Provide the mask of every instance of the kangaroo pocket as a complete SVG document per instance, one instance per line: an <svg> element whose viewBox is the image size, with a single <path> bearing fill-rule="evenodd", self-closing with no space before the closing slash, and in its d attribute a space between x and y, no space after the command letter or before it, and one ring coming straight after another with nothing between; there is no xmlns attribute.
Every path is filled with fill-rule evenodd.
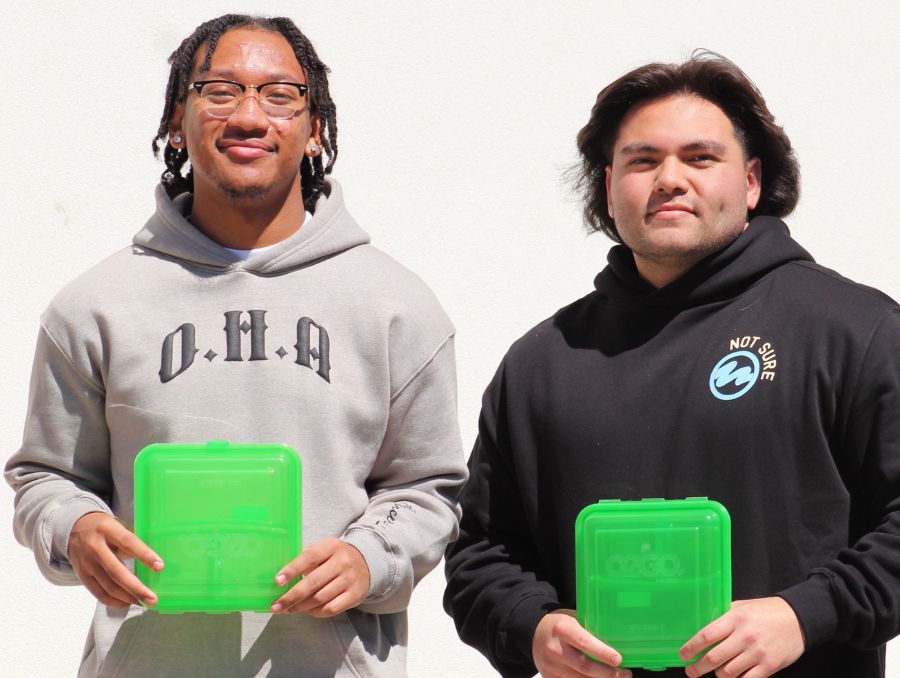
<svg viewBox="0 0 900 678"><path fill-rule="evenodd" d="M109 638L109 633L94 633L97 654L101 661L98 675L102 678L127 677L139 678L161 676L240 676L241 648L242 619L239 613L212 615L193 613L164 615L132 606L132 613L122 620L105 653L103 645L99 642L103 637Z"/></svg>
<svg viewBox="0 0 900 678"><path fill-rule="evenodd" d="M346 615L320 621L301 613L276 616L252 613L208 614L191 613L162 615L133 606L128 612L112 610L99 606L88 644L91 649L86 655L80 676L143 678L181 676L196 678L207 676L245 678L257 676L301 676L312 678L342 676L361 678L378 675L400 676L404 673L382 673L367 667L371 660L367 658Z"/></svg>

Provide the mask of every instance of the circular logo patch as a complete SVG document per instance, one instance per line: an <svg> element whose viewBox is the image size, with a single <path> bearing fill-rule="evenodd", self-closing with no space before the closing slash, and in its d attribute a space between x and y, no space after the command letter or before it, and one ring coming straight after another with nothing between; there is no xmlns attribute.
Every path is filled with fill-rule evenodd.
<svg viewBox="0 0 900 678"><path fill-rule="evenodd" d="M738 398L748 392L757 381L760 371L760 362L756 354L741 350L730 353L721 359L712 370L709 380L709 386L713 395L720 400L732 400Z"/></svg>

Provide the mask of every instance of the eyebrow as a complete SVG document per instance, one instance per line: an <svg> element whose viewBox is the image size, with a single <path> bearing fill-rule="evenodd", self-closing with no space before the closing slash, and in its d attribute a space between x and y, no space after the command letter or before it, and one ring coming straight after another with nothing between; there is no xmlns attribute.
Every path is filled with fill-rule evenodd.
<svg viewBox="0 0 900 678"><path fill-rule="evenodd" d="M694 152L701 151L711 152L720 155L726 154L727 149L724 144L711 140L697 140L679 148L680 151ZM637 142L623 147L619 153L623 155L631 155L643 153L647 153L652 154L660 152L660 149L650 144L641 142Z"/></svg>

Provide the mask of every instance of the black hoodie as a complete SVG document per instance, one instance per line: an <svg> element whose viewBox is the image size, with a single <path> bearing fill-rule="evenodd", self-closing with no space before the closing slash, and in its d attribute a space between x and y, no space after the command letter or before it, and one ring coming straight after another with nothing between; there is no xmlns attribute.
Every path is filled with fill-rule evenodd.
<svg viewBox="0 0 900 678"><path fill-rule="evenodd" d="M815 263L777 218L757 217L737 240L664 288L655 289L639 277L630 251L621 245L610 250L609 264L595 279L596 290L532 329L511 347L484 396L478 439L469 463L471 476L462 498L461 537L448 548L446 605L464 641L480 649L504 676L532 676L531 643L536 623L549 610L575 607L574 521L581 508L603 498L709 496L727 506L732 518L734 599L781 595L796 611L806 637L807 653L779 676L866 678L884 675L884 643L900 631L900 309L884 294L849 281ZM682 668L634 675L684 676Z"/></svg>

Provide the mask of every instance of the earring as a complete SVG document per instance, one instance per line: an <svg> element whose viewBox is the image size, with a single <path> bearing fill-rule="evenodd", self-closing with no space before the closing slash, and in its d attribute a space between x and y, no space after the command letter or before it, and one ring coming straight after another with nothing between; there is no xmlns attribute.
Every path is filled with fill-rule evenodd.
<svg viewBox="0 0 900 678"><path fill-rule="evenodd" d="M320 147L315 143L313 143L310 147L310 153L314 154L318 152Z"/></svg>
<svg viewBox="0 0 900 678"><path fill-rule="evenodd" d="M182 137L179 135L175 135L173 140L174 142L175 143L180 144L182 141Z"/></svg>

